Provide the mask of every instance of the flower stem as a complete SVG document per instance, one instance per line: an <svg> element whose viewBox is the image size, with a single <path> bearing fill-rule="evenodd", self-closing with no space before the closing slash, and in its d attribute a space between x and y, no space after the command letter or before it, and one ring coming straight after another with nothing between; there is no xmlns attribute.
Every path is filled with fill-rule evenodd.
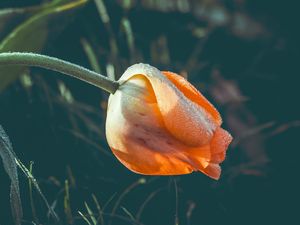
<svg viewBox="0 0 300 225"><path fill-rule="evenodd" d="M95 72L75 64L56 58L44 55L32 53L20 52L10 52L6 53L0 53L0 66L14 65L33 66L39 67L55 71L71 76L88 83L98 87L112 94L118 89L119 85L117 81L114 81L106 77Z"/></svg>

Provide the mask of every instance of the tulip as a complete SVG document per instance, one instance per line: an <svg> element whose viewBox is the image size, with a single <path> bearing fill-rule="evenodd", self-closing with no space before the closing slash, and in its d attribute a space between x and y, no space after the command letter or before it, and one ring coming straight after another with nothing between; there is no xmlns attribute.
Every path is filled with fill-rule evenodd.
<svg viewBox="0 0 300 225"><path fill-rule="evenodd" d="M175 73L161 71L149 65L143 64L136 64L127 69L118 82L109 79L102 75L72 63L53 57L33 53L19 52L0 53L0 65L11 65L34 66L52 70L71 76L100 88L110 93L106 124L106 134L108 143L116 157L129 169L137 173L148 175L170 175L187 174L197 170L215 179L219 179L221 171L219 164L224 161L227 148L232 139L231 135L221 127L222 120L218 112L200 92L187 81Z"/></svg>
<svg viewBox="0 0 300 225"><path fill-rule="evenodd" d="M186 80L182 77L172 72L163 72L147 64L135 64L127 69L119 80L119 87L117 91L109 96L106 124L106 134L108 143L113 153L123 165L132 171L140 174L149 175L171 175L188 174L194 171L200 171L214 179L219 179L221 171L219 164L225 159L226 150L232 139L231 135L226 131L220 127L222 122L220 115L211 103L193 86Z"/></svg>

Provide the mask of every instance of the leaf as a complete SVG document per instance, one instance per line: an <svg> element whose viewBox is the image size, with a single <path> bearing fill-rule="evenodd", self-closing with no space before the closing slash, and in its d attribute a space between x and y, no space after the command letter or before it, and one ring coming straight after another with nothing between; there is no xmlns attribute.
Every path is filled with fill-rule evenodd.
<svg viewBox="0 0 300 225"><path fill-rule="evenodd" d="M34 11L33 7L29 7L27 8L13 8L1 9L0 12L0 38L2 39L7 33L7 31L11 31L13 28L14 27L23 20L27 18L33 14L35 10Z"/></svg>
<svg viewBox="0 0 300 225"><path fill-rule="evenodd" d="M2 159L4 168L9 177L11 181L10 196L11 208L13 217L15 221L15 224L20 225L21 223L22 218L23 214L22 205L20 196L19 183L18 177L17 166L15 159L15 154L13 150L12 146L8 137L1 125L0 126L0 155Z"/></svg>
<svg viewBox="0 0 300 225"><path fill-rule="evenodd" d="M51 7L53 7L59 3L62 4L62 0L54 0L54 1L39 5L26 7L17 8L13 7L14 8L8 8L0 9L0 37L1 39L5 37L9 32L13 30L14 26L15 27L23 21L36 13Z"/></svg>
<svg viewBox="0 0 300 225"><path fill-rule="evenodd" d="M65 16L67 12L70 12L75 9L85 4L89 0L76 0L74 1L58 0L53 1L41 10L26 20L18 26L7 36L0 43L0 52L10 52L14 51L23 52L34 52L38 53L41 52L46 43L50 36L58 32L54 30L58 25L61 26L64 22L68 22L68 20L58 20L59 16ZM5 66L0 68L1 73L0 82L0 92L6 88L10 84L17 79L26 67ZM55 22L55 27L50 25Z"/></svg>

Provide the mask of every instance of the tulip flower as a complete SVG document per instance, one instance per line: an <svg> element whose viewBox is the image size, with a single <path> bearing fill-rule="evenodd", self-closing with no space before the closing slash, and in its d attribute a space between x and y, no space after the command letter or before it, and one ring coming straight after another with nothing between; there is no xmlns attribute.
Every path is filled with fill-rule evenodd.
<svg viewBox="0 0 300 225"><path fill-rule="evenodd" d="M231 135L221 127L222 120L219 113L207 99L193 86L181 76L171 72L163 72L147 64L137 64L128 68L118 81L112 80L100 74L72 63L53 57L27 52L7 52L0 54L0 66L35 66L59 72L93 85L110 93L107 112L106 127L106 134L108 143L115 156L129 169L134 172L147 175L173 175L186 174L196 171L200 171L214 179L219 179L221 171L219 164L225 159L226 151L232 139ZM12 213L16 216L16 223L19 224L22 219L22 208L12 205ZM18 192L13 200L20 204ZM54 218L58 221L56 214L50 210Z"/></svg>
<svg viewBox="0 0 300 225"><path fill-rule="evenodd" d="M63 60L48 56L31 53L10 52L12 53L0 53L0 66L15 65L36 66L56 71L74 77L111 93L109 98L106 125L106 134L108 143L114 154L127 168L137 173L148 175L173 175L186 174L196 171L200 171L212 178L219 179L221 171L219 164L225 159L226 151L232 139L231 135L221 127L222 121L220 115L213 105L184 78L172 72L163 72L149 65L143 64L137 64L129 67L117 82L95 72Z"/></svg>
<svg viewBox="0 0 300 225"><path fill-rule="evenodd" d="M186 80L182 77L172 72L163 72L147 64L137 64L128 68L119 80L119 88L109 98L106 123L106 134L108 143L112 151L119 161L129 169L134 172L147 175L171 175L188 174L194 171L200 171L205 174L214 179L219 179L221 171L219 164L225 159L226 150L232 139L231 135L228 132L221 128L222 120L219 113L209 101L193 86Z"/></svg>

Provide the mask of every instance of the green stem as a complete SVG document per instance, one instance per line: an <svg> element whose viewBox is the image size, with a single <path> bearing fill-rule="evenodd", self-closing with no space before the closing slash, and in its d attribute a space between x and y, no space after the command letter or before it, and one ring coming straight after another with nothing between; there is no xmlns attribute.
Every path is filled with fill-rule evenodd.
<svg viewBox="0 0 300 225"><path fill-rule="evenodd" d="M13 65L34 66L43 68L59 72L76 78L93 85L98 87L108 92L113 94L117 90L119 86L118 82L112 80L104 76L80 66L60 59L44 55L32 53L18 52L11 52L7 53L0 53L0 66Z"/></svg>

